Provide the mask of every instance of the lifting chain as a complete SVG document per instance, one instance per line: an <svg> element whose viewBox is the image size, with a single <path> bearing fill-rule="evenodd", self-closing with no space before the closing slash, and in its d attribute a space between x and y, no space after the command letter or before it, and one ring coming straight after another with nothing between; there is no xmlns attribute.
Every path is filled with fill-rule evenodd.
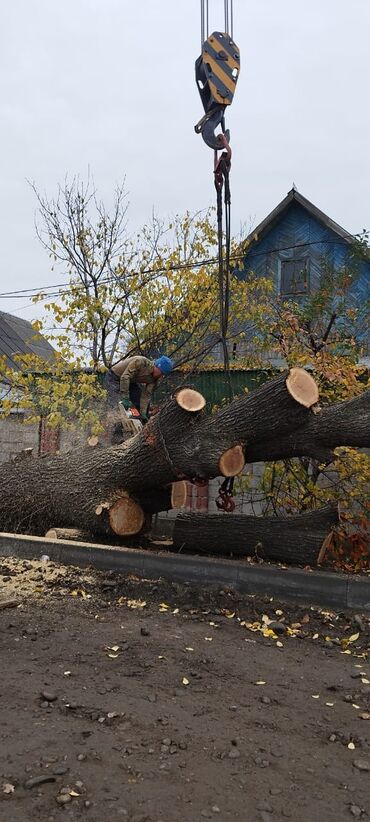
<svg viewBox="0 0 370 822"><path fill-rule="evenodd" d="M235 502L233 498L234 477L227 477L222 484L219 489L219 493L218 497L215 502L216 502L217 509L232 513L235 509Z"/></svg>

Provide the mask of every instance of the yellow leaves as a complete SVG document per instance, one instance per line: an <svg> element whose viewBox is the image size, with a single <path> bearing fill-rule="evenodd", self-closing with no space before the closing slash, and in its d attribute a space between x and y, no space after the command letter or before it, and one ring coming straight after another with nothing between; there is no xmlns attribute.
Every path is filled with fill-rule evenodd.
<svg viewBox="0 0 370 822"><path fill-rule="evenodd" d="M163 602L159 604L159 611L160 613L164 613L168 611L170 608L171 607L167 604Z"/></svg>
<svg viewBox="0 0 370 822"><path fill-rule="evenodd" d="M343 638L340 640L341 646L344 650L343 649L342 653L347 654L351 654L351 650L347 647L348 645L357 641L359 637L359 632L356 633L347 638Z"/></svg>
<svg viewBox="0 0 370 822"><path fill-rule="evenodd" d="M86 599L91 599L91 594L87 594L83 589L79 588L75 589L70 592L70 596L74 597L78 597L85 600Z"/></svg>
<svg viewBox="0 0 370 822"><path fill-rule="evenodd" d="M261 619L261 621L256 621L252 623L243 621L240 622L241 627L245 627L248 630L252 632L258 632L262 634L262 636L275 640L277 647L282 648L284 647L282 642L279 640L278 636L273 629L269 627L270 622L272 622L268 616L264 614ZM297 632L285 626L285 632L291 636L295 636Z"/></svg>
<svg viewBox="0 0 370 822"><path fill-rule="evenodd" d="M42 331L43 327L43 322L39 319L37 320L35 320L31 321L32 328L37 332L38 332Z"/></svg>
<svg viewBox="0 0 370 822"><path fill-rule="evenodd" d="M274 639L278 638L277 637L276 633L271 629L267 627L263 627L261 631L264 637L268 637Z"/></svg>
<svg viewBox="0 0 370 822"><path fill-rule="evenodd" d="M142 609L147 606L146 605L146 601L142 600L130 599L122 596L117 600L118 604L124 604L129 608L136 610L134 609Z"/></svg>
<svg viewBox="0 0 370 822"><path fill-rule="evenodd" d="M184 686L188 686L189 684L189 680L184 676L182 679L182 683Z"/></svg>

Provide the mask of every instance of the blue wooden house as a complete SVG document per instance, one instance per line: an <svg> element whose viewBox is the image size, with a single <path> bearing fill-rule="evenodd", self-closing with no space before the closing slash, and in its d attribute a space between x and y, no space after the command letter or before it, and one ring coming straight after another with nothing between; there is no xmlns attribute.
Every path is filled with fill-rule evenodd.
<svg viewBox="0 0 370 822"><path fill-rule="evenodd" d="M247 240L247 249L244 261L244 271L252 271L255 277L271 277L275 284L276 294L287 298L298 299L315 292L329 266L338 271L352 264L350 254L355 238L293 188L277 206L254 230ZM365 324L365 315L362 311L369 297L370 275L370 262L361 262L356 267L356 271L347 298L354 306L361 309L357 333L363 338L366 333ZM244 276L240 270L239 276Z"/></svg>

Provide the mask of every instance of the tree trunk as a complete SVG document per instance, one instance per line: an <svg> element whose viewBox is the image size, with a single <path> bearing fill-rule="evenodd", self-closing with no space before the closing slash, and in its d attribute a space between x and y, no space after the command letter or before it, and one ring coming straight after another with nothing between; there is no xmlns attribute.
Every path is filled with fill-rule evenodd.
<svg viewBox="0 0 370 822"><path fill-rule="evenodd" d="M180 513L175 520L173 539L174 548L178 551L188 551L195 554L201 553L240 556L256 556L263 559L298 565L316 565L322 544L326 536L338 522L338 510L329 506L319 510L286 518L280 517L256 517L244 515L224 514Z"/></svg>
<svg viewBox="0 0 370 822"><path fill-rule="evenodd" d="M366 448L370 447L370 391L366 391L357 397L349 401L324 407L316 413L307 416L301 427L278 438L274 438L269 435L265 440L247 444L246 451L246 461L249 463L261 461L273 461L293 457L310 456L322 462L331 462L334 458L333 449L340 446Z"/></svg>
<svg viewBox="0 0 370 822"><path fill-rule="evenodd" d="M356 418L344 425L343 419L347 419L346 409L341 406L334 407L334 421L330 423L330 408L315 416L310 409L315 409L318 397L317 387L311 376L301 369L292 369L233 402L211 417L203 413L204 399L199 393L188 388L179 390L148 423L139 434L123 444L109 447L89 447L54 457L31 460L18 464L4 464L0 473L0 530L44 534L48 528L76 527L97 536L130 535L139 531L148 515L179 504L174 501L172 484L187 479L233 476L244 468L246 454L265 450L264 459L270 458L264 442L269 441L273 458L280 442L286 441L291 453L302 432L310 430L310 425L319 426L320 417L325 420L325 437L335 442L335 426L342 430L340 444L347 444L344 437L351 438L356 427ZM176 497L184 498L184 486L177 486ZM310 455L309 446L316 447L309 437L306 455Z"/></svg>

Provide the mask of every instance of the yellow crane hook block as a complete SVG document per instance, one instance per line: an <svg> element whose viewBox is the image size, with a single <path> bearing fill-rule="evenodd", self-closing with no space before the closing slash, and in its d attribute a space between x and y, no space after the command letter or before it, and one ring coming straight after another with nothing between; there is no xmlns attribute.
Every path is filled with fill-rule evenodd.
<svg viewBox="0 0 370 822"><path fill-rule="evenodd" d="M220 32L213 32L203 43L202 52L195 65L196 82L205 112L204 116L195 127L196 132L201 132L205 142L213 148L220 148L216 137L211 133L217 125L221 124L223 132L226 134L223 121L225 107L232 103L233 98L240 70L240 53L239 49L229 34ZM212 118L212 124L208 121Z"/></svg>

